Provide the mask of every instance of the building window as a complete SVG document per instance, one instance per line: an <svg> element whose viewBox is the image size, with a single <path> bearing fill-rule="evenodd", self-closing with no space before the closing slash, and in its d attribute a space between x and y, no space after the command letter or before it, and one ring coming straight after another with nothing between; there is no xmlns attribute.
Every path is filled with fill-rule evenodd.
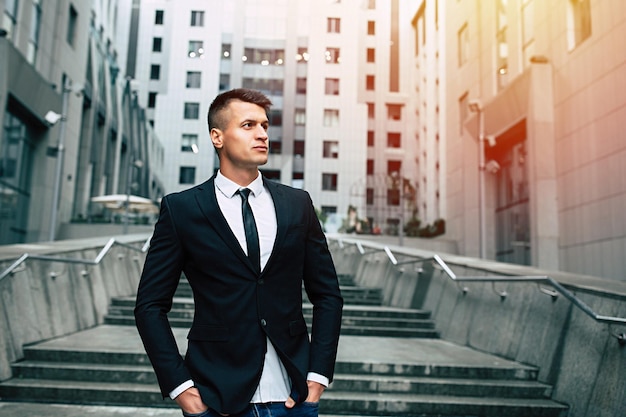
<svg viewBox="0 0 626 417"><path fill-rule="evenodd" d="M157 25L162 25L164 21L164 11L162 10L156 10L155 15L155 19L154 24Z"/></svg>
<svg viewBox="0 0 626 417"><path fill-rule="evenodd" d="M534 38L535 40L534 31L534 0L525 0L523 3L521 16L522 18L522 31L523 65L527 67L530 63L530 59L534 54Z"/></svg>
<svg viewBox="0 0 626 417"><path fill-rule="evenodd" d="M391 187L387 189L387 205L392 206L400 206L400 184L399 184L401 169L401 161L389 160L387 163L387 175L392 178L392 183Z"/></svg>
<svg viewBox="0 0 626 417"><path fill-rule="evenodd" d="M498 0L496 6L496 23L497 27L496 42L497 43L496 52L497 77L499 90L501 89L507 84L508 62L507 24L507 16L506 12L507 0Z"/></svg>
<svg viewBox="0 0 626 417"><path fill-rule="evenodd" d="M283 96L283 91L284 85L282 79L253 78L242 78L242 87L252 89L258 90L262 92L267 95L279 96Z"/></svg>
<svg viewBox="0 0 626 417"><path fill-rule="evenodd" d="M374 119L375 117L375 103L371 102L369 102L365 104L367 104L368 118L370 119Z"/></svg>
<svg viewBox="0 0 626 417"><path fill-rule="evenodd" d="M327 32L330 33L340 33L340 19L338 18L329 18L331 17L327 18Z"/></svg>
<svg viewBox="0 0 626 417"><path fill-rule="evenodd" d="M41 9L40 0L34 0L32 8L31 24L30 29L28 45L27 58L29 63L34 64L36 59L38 48L38 42L40 29L41 17Z"/></svg>
<svg viewBox="0 0 626 417"><path fill-rule="evenodd" d="M370 35L375 35L375 21L368 21L367 24L367 34Z"/></svg>
<svg viewBox="0 0 626 417"><path fill-rule="evenodd" d="M75 8L70 4L69 11L67 34L66 39L68 44L74 46L75 39L76 33L76 29L78 18L78 14Z"/></svg>
<svg viewBox="0 0 626 417"><path fill-rule="evenodd" d="M293 151L294 156L299 156L304 157L305 153L305 141L303 140L294 140Z"/></svg>
<svg viewBox="0 0 626 417"><path fill-rule="evenodd" d="M458 63L459 67L463 65L468 61L469 57L469 37L468 26L466 22L459 30L457 35L458 59Z"/></svg>
<svg viewBox="0 0 626 417"><path fill-rule="evenodd" d="M335 78L326 78L325 81L325 94L328 95L339 95L339 79Z"/></svg>
<svg viewBox="0 0 626 417"><path fill-rule="evenodd" d="M162 50L162 38L158 37L154 37L153 40L152 52L161 52Z"/></svg>
<svg viewBox="0 0 626 417"><path fill-rule="evenodd" d="M151 65L150 74L150 79L153 80L159 80L160 78L160 65L154 64Z"/></svg>
<svg viewBox="0 0 626 417"><path fill-rule="evenodd" d="M402 161L396 160L388 160L387 163L387 174L390 176L398 176L401 171L402 165Z"/></svg>
<svg viewBox="0 0 626 417"><path fill-rule="evenodd" d="M222 44L222 59L227 59L229 60L231 56L231 44Z"/></svg>
<svg viewBox="0 0 626 417"><path fill-rule="evenodd" d="M366 75L366 90L371 91L373 91L375 88L375 76L373 75Z"/></svg>
<svg viewBox="0 0 626 417"><path fill-rule="evenodd" d="M577 47L584 41L591 36L592 26L591 17L590 0L568 0L567 19L567 32L568 48L570 51Z"/></svg>
<svg viewBox="0 0 626 417"><path fill-rule="evenodd" d="M199 119L199 103L187 102L185 103L184 104L184 119Z"/></svg>
<svg viewBox="0 0 626 417"><path fill-rule="evenodd" d="M335 206L326 206L322 205L321 208L322 213L326 215L335 214L337 213L337 207Z"/></svg>
<svg viewBox="0 0 626 417"><path fill-rule="evenodd" d="M335 127L339 126L339 110L335 109L325 109L324 112L323 126L328 127Z"/></svg>
<svg viewBox="0 0 626 417"><path fill-rule="evenodd" d="M279 66L284 64L284 49L269 49L249 48L245 48L244 53L242 60L247 64L259 64L263 66L275 65Z"/></svg>
<svg viewBox="0 0 626 417"><path fill-rule="evenodd" d="M226 91L230 89L230 74L220 74L219 87L220 91Z"/></svg>
<svg viewBox="0 0 626 417"><path fill-rule="evenodd" d="M338 174L334 173L322 173L322 190L327 191L337 191L337 184Z"/></svg>
<svg viewBox="0 0 626 417"><path fill-rule="evenodd" d="M376 1L374 0L368 0L368 10L369 8L371 10L376 9Z"/></svg>
<svg viewBox="0 0 626 417"><path fill-rule="evenodd" d="M306 94L307 92L307 79L305 78L297 78L296 81L296 94Z"/></svg>
<svg viewBox="0 0 626 417"><path fill-rule="evenodd" d="M269 125L277 127L282 126L282 110L276 109L271 109L268 115Z"/></svg>
<svg viewBox="0 0 626 417"><path fill-rule="evenodd" d="M186 87L189 88L201 88L201 72L197 71L189 71L187 72L186 81Z"/></svg>
<svg viewBox="0 0 626 417"><path fill-rule="evenodd" d="M338 157L339 145L338 141L330 141L326 140L328 141L323 141L323 157L326 158L337 159Z"/></svg>
<svg viewBox="0 0 626 417"><path fill-rule="evenodd" d="M148 97L148 108L155 108L156 104L157 92L149 92Z"/></svg>
<svg viewBox="0 0 626 417"><path fill-rule="evenodd" d="M375 145L375 136L374 131L369 130L367 133L367 146L370 147L374 147Z"/></svg>
<svg viewBox="0 0 626 417"><path fill-rule="evenodd" d="M198 134L182 134L181 141L181 152L189 152L198 153L199 148L198 147Z"/></svg>
<svg viewBox="0 0 626 417"><path fill-rule="evenodd" d="M296 56L296 61L305 63L309 61L310 56L306 47L298 47L298 50Z"/></svg>
<svg viewBox="0 0 626 417"><path fill-rule="evenodd" d="M327 48L325 54L325 59L327 63L331 63L335 64L340 63L340 49L338 48Z"/></svg>
<svg viewBox="0 0 626 417"><path fill-rule="evenodd" d="M300 126L304 126L306 123L306 110L302 108L296 108L295 111L295 117L294 124Z"/></svg>
<svg viewBox="0 0 626 417"><path fill-rule="evenodd" d="M400 121L401 119L402 109L402 105L398 104L387 104L387 116L388 120L393 120Z"/></svg>
<svg viewBox="0 0 626 417"><path fill-rule="evenodd" d="M195 182L195 174L196 168L194 167L182 166L180 167L179 176L179 184L194 184Z"/></svg>
<svg viewBox="0 0 626 417"><path fill-rule="evenodd" d="M193 41L189 41L188 54L189 58L200 58L203 56L204 52L203 45L203 41L191 40Z"/></svg>
<svg viewBox="0 0 626 417"><path fill-rule="evenodd" d="M396 132L389 132L387 135L387 147L390 148L400 148L401 146L401 134Z"/></svg>
<svg viewBox="0 0 626 417"><path fill-rule="evenodd" d="M279 140L274 140L269 142L269 153L272 154L281 154L282 152L282 142Z"/></svg>
<svg viewBox="0 0 626 417"><path fill-rule="evenodd" d="M374 188L367 188L366 191L366 204L369 205L373 205L374 203Z"/></svg>
<svg viewBox="0 0 626 417"><path fill-rule="evenodd" d="M374 63L375 61L375 48L367 48L366 55L366 59L368 63Z"/></svg>
<svg viewBox="0 0 626 417"><path fill-rule="evenodd" d="M15 25L17 21L18 4L18 0L10 0L5 2L5 7L2 28L7 31L7 38L11 39L11 34L13 33Z"/></svg>
<svg viewBox="0 0 626 417"><path fill-rule="evenodd" d="M366 174L369 175L374 175L374 160L372 159L368 159L366 163Z"/></svg>
<svg viewBox="0 0 626 417"><path fill-rule="evenodd" d="M191 21L190 25L193 27L200 27L204 26L204 11L191 11Z"/></svg>

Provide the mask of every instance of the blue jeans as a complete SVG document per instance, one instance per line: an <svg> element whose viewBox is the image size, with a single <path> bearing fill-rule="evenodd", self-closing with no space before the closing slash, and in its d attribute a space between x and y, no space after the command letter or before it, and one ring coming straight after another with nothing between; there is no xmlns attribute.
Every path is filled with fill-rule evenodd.
<svg viewBox="0 0 626 417"><path fill-rule="evenodd" d="M276 403L250 404L243 412L236 414L232 414L228 417L318 417L319 403L307 402L297 404L291 409L286 408L283 402L278 402ZM223 417L217 412L208 408L205 412L197 414L190 414L182 412L184 417Z"/></svg>

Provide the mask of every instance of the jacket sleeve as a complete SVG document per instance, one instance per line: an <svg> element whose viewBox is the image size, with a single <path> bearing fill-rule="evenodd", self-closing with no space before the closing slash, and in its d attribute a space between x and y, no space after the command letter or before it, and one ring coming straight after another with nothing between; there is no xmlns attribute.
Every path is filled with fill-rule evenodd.
<svg viewBox="0 0 626 417"><path fill-rule="evenodd" d="M325 237L311 201L307 193L308 228L306 242L306 250L304 270L304 284L307 295L313 306L313 316L311 332L311 344L309 366L309 372L317 373L326 377L332 382L340 332L343 302L333 261Z"/></svg>
<svg viewBox="0 0 626 417"><path fill-rule="evenodd" d="M174 222L174 215L171 211L169 198L162 198L160 215L156 225L147 255L139 285L134 313L136 325L149 358L155 371L163 396L167 397L171 391L182 383L191 379L191 375L185 367L169 322L167 316L172 307L173 297L181 276L184 259L184 252L177 234Z"/></svg>

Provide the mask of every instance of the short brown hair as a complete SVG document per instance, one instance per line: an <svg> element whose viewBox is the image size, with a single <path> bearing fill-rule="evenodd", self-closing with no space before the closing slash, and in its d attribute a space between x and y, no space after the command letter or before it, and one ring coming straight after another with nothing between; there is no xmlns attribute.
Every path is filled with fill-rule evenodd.
<svg viewBox="0 0 626 417"><path fill-rule="evenodd" d="M264 108L267 114L272 103L270 99L261 92L256 90L240 88L230 90L219 95L215 98L210 106L207 117L208 127L210 132L213 128L221 128L222 121L219 120L218 113L225 109L232 100L239 100L245 102L252 103Z"/></svg>

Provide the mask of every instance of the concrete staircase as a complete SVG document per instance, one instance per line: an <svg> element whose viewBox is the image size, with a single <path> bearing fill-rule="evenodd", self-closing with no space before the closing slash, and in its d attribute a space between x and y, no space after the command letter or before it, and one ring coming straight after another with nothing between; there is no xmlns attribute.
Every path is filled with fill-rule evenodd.
<svg viewBox="0 0 626 417"><path fill-rule="evenodd" d="M380 307L381 291L356 288L349 277L342 277L341 284L346 303L334 382L324 395L321 411L322 416L343 415L364 416L434 416L567 417L567 407L550 400L550 387L537 382L537 369L440 340L427 312ZM13 379L0 383L0 399L4 400L144 406L149 407L173 407L175 403L161 398L155 378L135 329L132 316L134 298L113 299L105 325L65 337L25 347L25 360L13 364ZM188 284L182 282L170 318L180 347L184 349L186 333L193 311ZM310 316L311 306L305 302L305 315Z"/></svg>

